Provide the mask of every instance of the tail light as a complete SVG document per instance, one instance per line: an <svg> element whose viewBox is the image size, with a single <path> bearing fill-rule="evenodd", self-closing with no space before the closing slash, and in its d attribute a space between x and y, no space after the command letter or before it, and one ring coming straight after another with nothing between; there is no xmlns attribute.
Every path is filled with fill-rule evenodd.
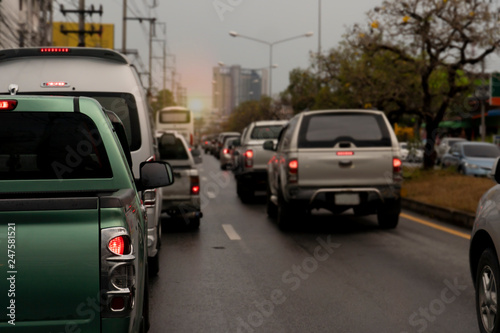
<svg viewBox="0 0 500 333"><path fill-rule="evenodd" d="M288 164L288 179L289 183L296 183L298 180L298 166L299 168L298 160L294 159L292 160L290 160Z"/></svg>
<svg viewBox="0 0 500 333"><path fill-rule="evenodd" d="M112 239L108 242L108 249L113 253L117 255L122 255L131 253L130 252L130 241L127 237L123 236L119 236Z"/></svg>
<svg viewBox="0 0 500 333"><path fill-rule="evenodd" d="M245 163L245 167L253 167L253 159L254 155L253 150L246 150L244 154Z"/></svg>
<svg viewBox="0 0 500 333"><path fill-rule="evenodd" d="M193 146L194 142L194 138L193 134L190 134L190 145Z"/></svg>
<svg viewBox="0 0 500 333"><path fill-rule="evenodd" d="M199 176L190 176L190 193L193 195L199 195L200 189L200 187Z"/></svg>
<svg viewBox="0 0 500 333"><path fill-rule="evenodd" d="M16 100L0 100L0 111L11 111L15 109L18 103L18 101Z"/></svg>
<svg viewBox="0 0 500 333"><path fill-rule="evenodd" d="M134 266L131 264L125 263L127 264L120 264L113 267L110 273L110 281L115 287L120 289L129 288L135 285L135 279L136 275Z"/></svg>
<svg viewBox="0 0 500 333"><path fill-rule="evenodd" d="M398 158L393 158L393 180L396 181L402 181L402 161Z"/></svg>
<svg viewBox="0 0 500 333"><path fill-rule="evenodd" d="M229 149L225 148L224 150L223 148L223 154L229 154Z"/></svg>

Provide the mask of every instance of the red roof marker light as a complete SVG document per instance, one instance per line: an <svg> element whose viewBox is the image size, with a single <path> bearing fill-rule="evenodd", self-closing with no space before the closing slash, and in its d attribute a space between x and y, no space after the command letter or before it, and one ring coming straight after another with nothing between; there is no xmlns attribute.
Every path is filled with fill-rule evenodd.
<svg viewBox="0 0 500 333"><path fill-rule="evenodd" d="M68 48L41 48L40 51L42 53L69 53L70 51L70 49Z"/></svg>

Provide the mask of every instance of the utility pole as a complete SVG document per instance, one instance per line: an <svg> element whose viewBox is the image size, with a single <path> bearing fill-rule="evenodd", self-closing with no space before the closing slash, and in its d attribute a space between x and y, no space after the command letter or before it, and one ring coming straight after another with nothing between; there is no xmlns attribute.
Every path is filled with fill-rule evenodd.
<svg viewBox="0 0 500 333"><path fill-rule="evenodd" d="M152 43L153 37L155 34L154 30L155 26L156 18L152 18L132 17L127 17L124 19L129 20L138 20L141 24L143 20L144 21L148 21L150 23L149 38L149 58L148 56L149 64L148 63L149 70L148 91L148 95L151 96L152 82Z"/></svg>
<svg viewBox="0 0 500 333"><path fill-rule="evenodd" d="M98 34L102 34L102 26L101 24L99 30L95 30L93 26L91 30L85 30L85 14L89 14L92 15L96 13L102 16L103 10L101 4L99 10L95 10L93 5L91 5L90 10L85 10L85 0L79 0L79 9L75 10L66 10L62 4L60 6L60 10L65 17L67 13L77 13L79 17L79 26L78 30L69 30L65 29L63 25L61 25L61 33L66 34L70 33L74 33L78 34L79 38L78 46L83 47L85 46L85 34L92 34L96 33Z"/></svg>
<svg viewBox="0 0 500 333"><path fill-rule="evenodd" d="M125 54L126 54L126 40L127 20L127 0L123 0L123 9L122 28L122 53Z"/></svg>

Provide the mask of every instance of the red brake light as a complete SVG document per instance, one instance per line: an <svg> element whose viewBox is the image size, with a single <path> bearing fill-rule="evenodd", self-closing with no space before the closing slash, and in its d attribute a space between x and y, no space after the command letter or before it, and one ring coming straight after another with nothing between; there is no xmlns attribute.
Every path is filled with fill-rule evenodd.
<svg viewBox="0 0 500 333"><path fill-rule="evenodd" d="M0 111L9 111L13 110L17 107L18 101L16 100L0 100Z"/></svg>
<svg viewBox="0 0 500 333"><path fill-rule="evenodd" d="M297 173L298 169L298 161L296 160L291 160L288 165L289 167L289 172L293 174Z"/></svg>
<svg viewBox="0 0 500 333"><path fill-rule="evenodd" d="M229 149L225 148L223 151L223 154L229 154Z"/></svg>
<svg viewBox="0 0 500 333"><path fill-rule="evenodd" d="M125 237L121 236L119 236L114 238L109 241L108 246L109 250L115 254L120 255L122 255L129 251L127 250L128 246L128 241Z"/></svg>
<svg viewBox="0 0 500 333"><path fill-rule="evenodd" d="M191 189L192 194L199 194L200 188L200 186L198 185L194 185L196 186L192 186Z"/></svg>
<svg viewBox="0 0 500 333"><path fill-rule="evenodd" d="M200 185L199 176L190 176L190 182L191 190L191 194L196 195L198 195L200 191Z"/></svg>
<svg viewBox="0 0 500 333"><path fill-rule="evenodd" d="M401 172L402 165L402 161L398 158L393 158L393 171L394 173L398 173Z"/></svg>
<svg viewBox="0 0 500 333"><path fill-rule="evenodd" d="M70 49L68 48L41 48L40 51L42 53L69 53L70 51Z"/></svg>
<svg viewBox="0 0 500 333"><path fill-rule="evenodd" d="M253 158L254 154L252 150L247 150L245 153L245 157L249 159Z"/></svg>
<svg viewBox="0 0 500 333"><path fill-rule="evenodd" d="M353 156L354 154L354 152L350 151L339 151L335 154L338 156Z"/></svg>
<svg viewBox="0 0 500 333"><path fill-rule="evenodd" d="M69 87L69 83L68 82L60 81L50 81L48 82L43 82L41 83L41 87L45 88L48 87L53 87L57 88L58 87Z"/></svg>

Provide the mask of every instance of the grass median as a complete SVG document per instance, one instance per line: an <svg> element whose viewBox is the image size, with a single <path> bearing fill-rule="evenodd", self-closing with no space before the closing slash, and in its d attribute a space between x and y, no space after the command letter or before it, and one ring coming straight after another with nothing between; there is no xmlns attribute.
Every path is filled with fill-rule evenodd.
<svg viewBox="0 0 500 333"><path fill-rule="evenodd" d="M450 169L446 170L422 170L419 168L411 168L405 167L403 171L404 179L402 193L403 197L433 205L475 214L479 200L484 193L497 183L493 180L488 178L459 175L456 171Z"/></svg>

